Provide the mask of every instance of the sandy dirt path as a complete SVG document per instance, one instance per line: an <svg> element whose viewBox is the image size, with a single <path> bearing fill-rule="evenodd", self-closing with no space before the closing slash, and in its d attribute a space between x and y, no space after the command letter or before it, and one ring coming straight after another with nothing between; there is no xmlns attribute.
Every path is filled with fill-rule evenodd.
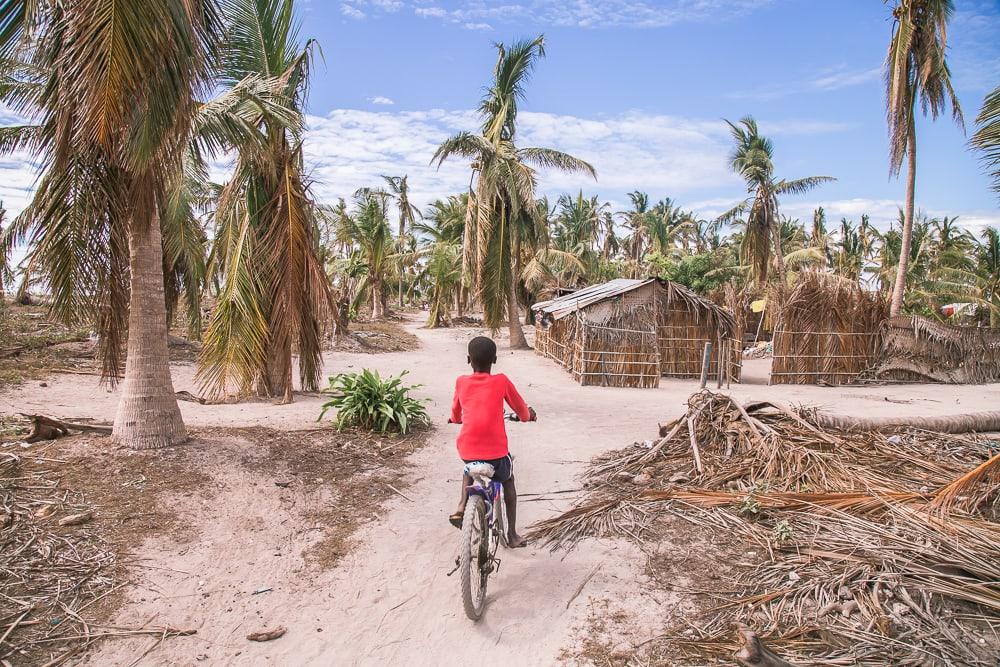
<svg viewBox="0 0 1000 667"><path fill-rule="evenodd" d="M573 640L596 600L607 600L638 615L652 614L651 622L625 641L640 641L660 628L670 600L655 600L643 591L643 555L623 542L590 540L566 555L533 547L503 553L501 571L492 580L485 618L474 624L465 619L452 570L459 534L445 519L457 500L459 467L454 446L455 428L446 424L455 377L466 371L464 346L475 330L422 330L414 322L408 327L421 338L421 350L373 356L337 353L328 358L327 372L368 367L391 373L409 369L411 381L422 384L436 428L427 447L414 455L408 499L397 497L358 536L356 547L332 570L313 571L300 556L309 542L307 530L293 524L277 489L258 487L243 489L243 505L212 507L191 499L179 509L190 513L202 537L180 549L160 539L138 547L137 553L150 567L145 587L132 593L121 620L199 627L197 636L166 641L139 664L370 665L383 664L458 665L494 652L510 665L550 665ZM658 390L579 387L554 363L526 352L501 351L497 371L507 373L539 414L539 423L509 425L519 491L524 495L578 488L585 463L595 454L654 436L658 423L680 414L696 383L666 380ZM847 414L941 414L990 408L1000 404L1000 385L973 387L909 386L860 388L770 387L754 382L766 382L766 362L749 362L746 385L733 385L732 393L743 399L768 397L823 405ZM87 376L59 376L43 389L34 383L0 397L4 410L39 411L64 417L113 418L117 395L97 388ZM302 397L288 407L261 403L210 406L182 403L185 420L191 427L263 425L278 428L310 428L318 411L319 398ZM87 658L92 665L129 664L144 651L149 640L108 642ZM522 502L519 510L522 526L568 508L572 493L547 501ZM245 641L248 631L281 624L289 629L283 638L262 645ZM221 471L218 485L239 489L244 475L238 470ZM175 367L175 388L192 390L190 365ZM261 544L255 532L267 524L279 524L272 543ZM258 596L249 593L264 585L274 590Z"/></svg>

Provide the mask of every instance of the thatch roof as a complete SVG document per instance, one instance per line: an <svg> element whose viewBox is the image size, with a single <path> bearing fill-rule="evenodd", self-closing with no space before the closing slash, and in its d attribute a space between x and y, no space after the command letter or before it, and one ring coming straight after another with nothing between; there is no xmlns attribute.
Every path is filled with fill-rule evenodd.
<svg viewBox="0 0 1000 667"><path fill-rule="evenodd" d="M534 304L531 309L545 321L559 320L575 312L609 299L629 293L655 283L665 290L668 301L680 300L692 310L709 311L725 336L731 336L735 328L735 319L727 310L681 285L670 281L657 278L648 278L643 280L619 278L603 283L585 287L570 294Z"/></svg>

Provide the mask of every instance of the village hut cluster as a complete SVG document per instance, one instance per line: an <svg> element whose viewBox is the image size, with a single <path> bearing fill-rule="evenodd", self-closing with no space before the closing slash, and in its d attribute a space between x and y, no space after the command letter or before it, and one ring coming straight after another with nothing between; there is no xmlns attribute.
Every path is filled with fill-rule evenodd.
<svg viewBox="0 0 1000 667"><path fill-rule="evenodd" d="M673 282L653 278L644 280L620 279L582 289L532 306L536 322L535 348L537 353L551 358L567 369L579 384L625 387L658 387L660 377L687 378L699 377L705 367L706 377L720 384L740 380L742 351L741 334L732 315L725 309Z"/></svg>
<svg viewBox="0 0 1000 667"><path fill-rule="evenodd" d="M963 325L947 325L916 316L890 318L886 297L822 272L802 272L793 287L775 287L767 297L767 315L750 333L756 337L766 320L774 349L769 383L826 385L831 386L868 382L986 383L1000 381L1000 329ZM582 385L652 388L659 386L660 378L707 378L720 386L741 380L745 328L754 320L746 316L752 301L728 296L729 309L669 281L652 278L643 280L619 279L588 287L535 304L536 352L557 361Z"/></svg>

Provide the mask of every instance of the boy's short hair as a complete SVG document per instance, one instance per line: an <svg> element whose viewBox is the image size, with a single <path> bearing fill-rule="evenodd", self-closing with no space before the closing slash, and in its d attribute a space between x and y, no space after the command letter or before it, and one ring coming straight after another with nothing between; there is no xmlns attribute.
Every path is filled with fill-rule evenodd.
<svg viewBox="0 0 1000 667"><path fill-rule="evenodd" d="M468 353L471 363L475 366L479 367L490 366L496 361L497 349L495 342L491 339L483 336L474 337L469 343L468 348Z"/></svg>

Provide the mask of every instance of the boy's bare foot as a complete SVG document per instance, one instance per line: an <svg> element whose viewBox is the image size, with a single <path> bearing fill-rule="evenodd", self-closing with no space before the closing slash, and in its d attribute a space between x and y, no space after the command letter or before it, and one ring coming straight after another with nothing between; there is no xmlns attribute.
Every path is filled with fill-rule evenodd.
<svg viewBox="0 0 1000 667"><path fill-rule="evenodd" d="M508 536L508 548L521 548L527 546L527 541L522 537L515 532L511 532Z"/></svg>
<svg viewBox="0 0 1000 667"><path fill-rule="evenodd" d="M464 514L465 508L461 507L449 516L449 523L450 523L457 528L462 528L464 518Z"/></svg>

